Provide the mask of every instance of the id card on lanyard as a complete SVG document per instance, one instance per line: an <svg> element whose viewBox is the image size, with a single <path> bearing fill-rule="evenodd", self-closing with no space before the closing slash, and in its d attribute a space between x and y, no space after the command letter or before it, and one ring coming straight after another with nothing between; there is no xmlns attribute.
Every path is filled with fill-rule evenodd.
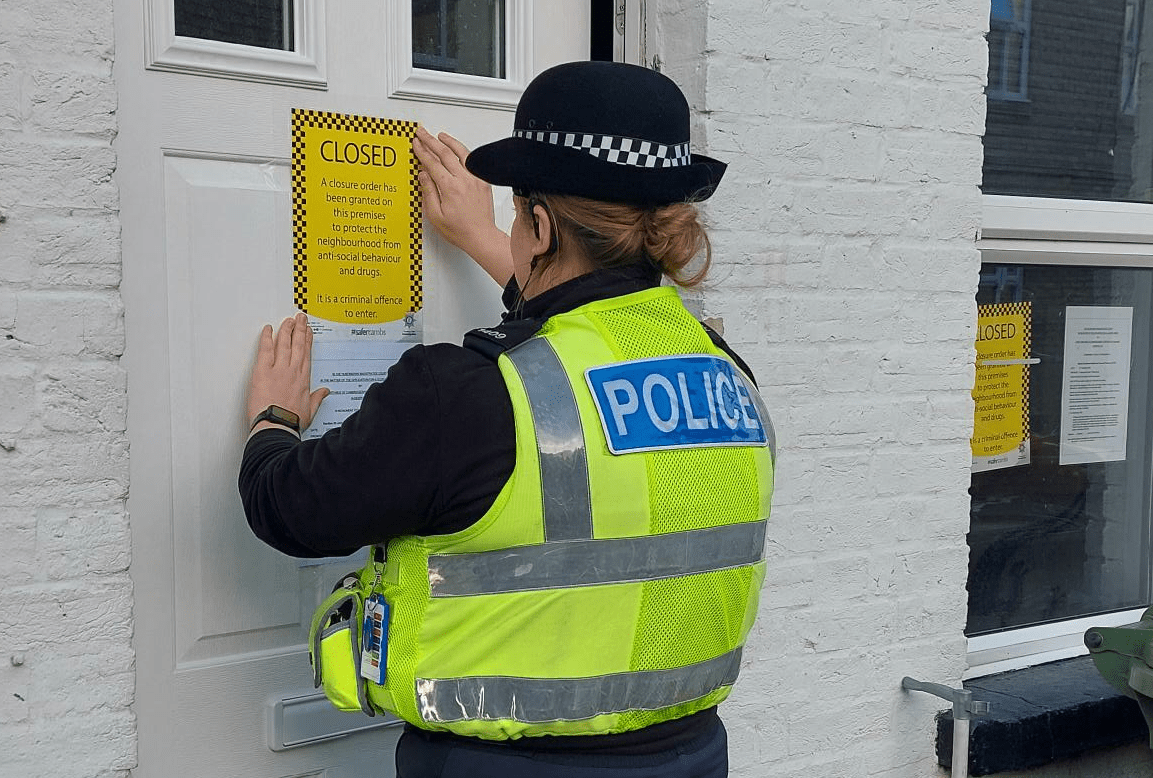
<svg viewBox="0 0 1153 778"><path fill-rule="evenodd" d="M387 633L389 618L389 604L380 594L372 594L365 603L362 636L362 649L360 673L362 677L379 685L383 685L386 675L387 653Z"/></svg>

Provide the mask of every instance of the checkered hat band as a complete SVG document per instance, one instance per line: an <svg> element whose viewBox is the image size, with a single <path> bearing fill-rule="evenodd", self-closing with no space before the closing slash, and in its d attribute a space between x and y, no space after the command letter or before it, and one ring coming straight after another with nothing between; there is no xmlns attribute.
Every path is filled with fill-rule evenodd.
<svg viewBox="0 0 1153 778"><path fill-rule="evenodd" d="M646 168L670 168L691 165L690 143L668 145L620 136L542 131L514 130L513 137L521 138L581 150L599 159L617 164Z"/></svg>

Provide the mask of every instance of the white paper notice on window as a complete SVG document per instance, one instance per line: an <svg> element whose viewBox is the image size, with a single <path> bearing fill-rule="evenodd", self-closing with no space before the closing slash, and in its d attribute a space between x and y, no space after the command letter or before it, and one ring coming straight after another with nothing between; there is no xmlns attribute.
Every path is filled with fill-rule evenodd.
<svg viewBox="0 0 1153 778"><path fill-rule="evenodd" d="M1066 310L1063 387L1059 461L1061 465L1125 460L1132 336L1132 307L1068 306Z"/></svg>

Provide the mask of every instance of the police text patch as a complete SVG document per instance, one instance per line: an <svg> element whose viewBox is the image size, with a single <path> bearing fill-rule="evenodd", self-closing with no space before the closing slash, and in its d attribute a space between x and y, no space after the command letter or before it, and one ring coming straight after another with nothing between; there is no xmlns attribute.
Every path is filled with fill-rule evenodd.
<svg viewBox="0 0 1153 778"><path fill-rule="evenodd" d="M617 363L585 370L585 377L594 399L611 453L618 454L639 451L725 445L767 445L767 438L754 390L730 361L711 355L684 355Z"/></svg>

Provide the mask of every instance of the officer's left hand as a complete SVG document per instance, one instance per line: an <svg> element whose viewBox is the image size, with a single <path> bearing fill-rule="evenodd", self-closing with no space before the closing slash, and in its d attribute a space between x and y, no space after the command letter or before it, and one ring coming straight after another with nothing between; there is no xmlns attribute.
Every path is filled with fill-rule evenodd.
<svg viewBox="0 0 1153 778"><path fill-rule="evenodd" d="M305 314L299 313L284 320L275 335L271 325L265 325L261 333L256 359L251 376L246 409L249 425L256 416L270 405L277 405L299 415L302 430L307 428L324 398L329 394L329 390L323 387L311 392L311 352L313 336ZM266 426L270 422L260 422Z"/></svg>

